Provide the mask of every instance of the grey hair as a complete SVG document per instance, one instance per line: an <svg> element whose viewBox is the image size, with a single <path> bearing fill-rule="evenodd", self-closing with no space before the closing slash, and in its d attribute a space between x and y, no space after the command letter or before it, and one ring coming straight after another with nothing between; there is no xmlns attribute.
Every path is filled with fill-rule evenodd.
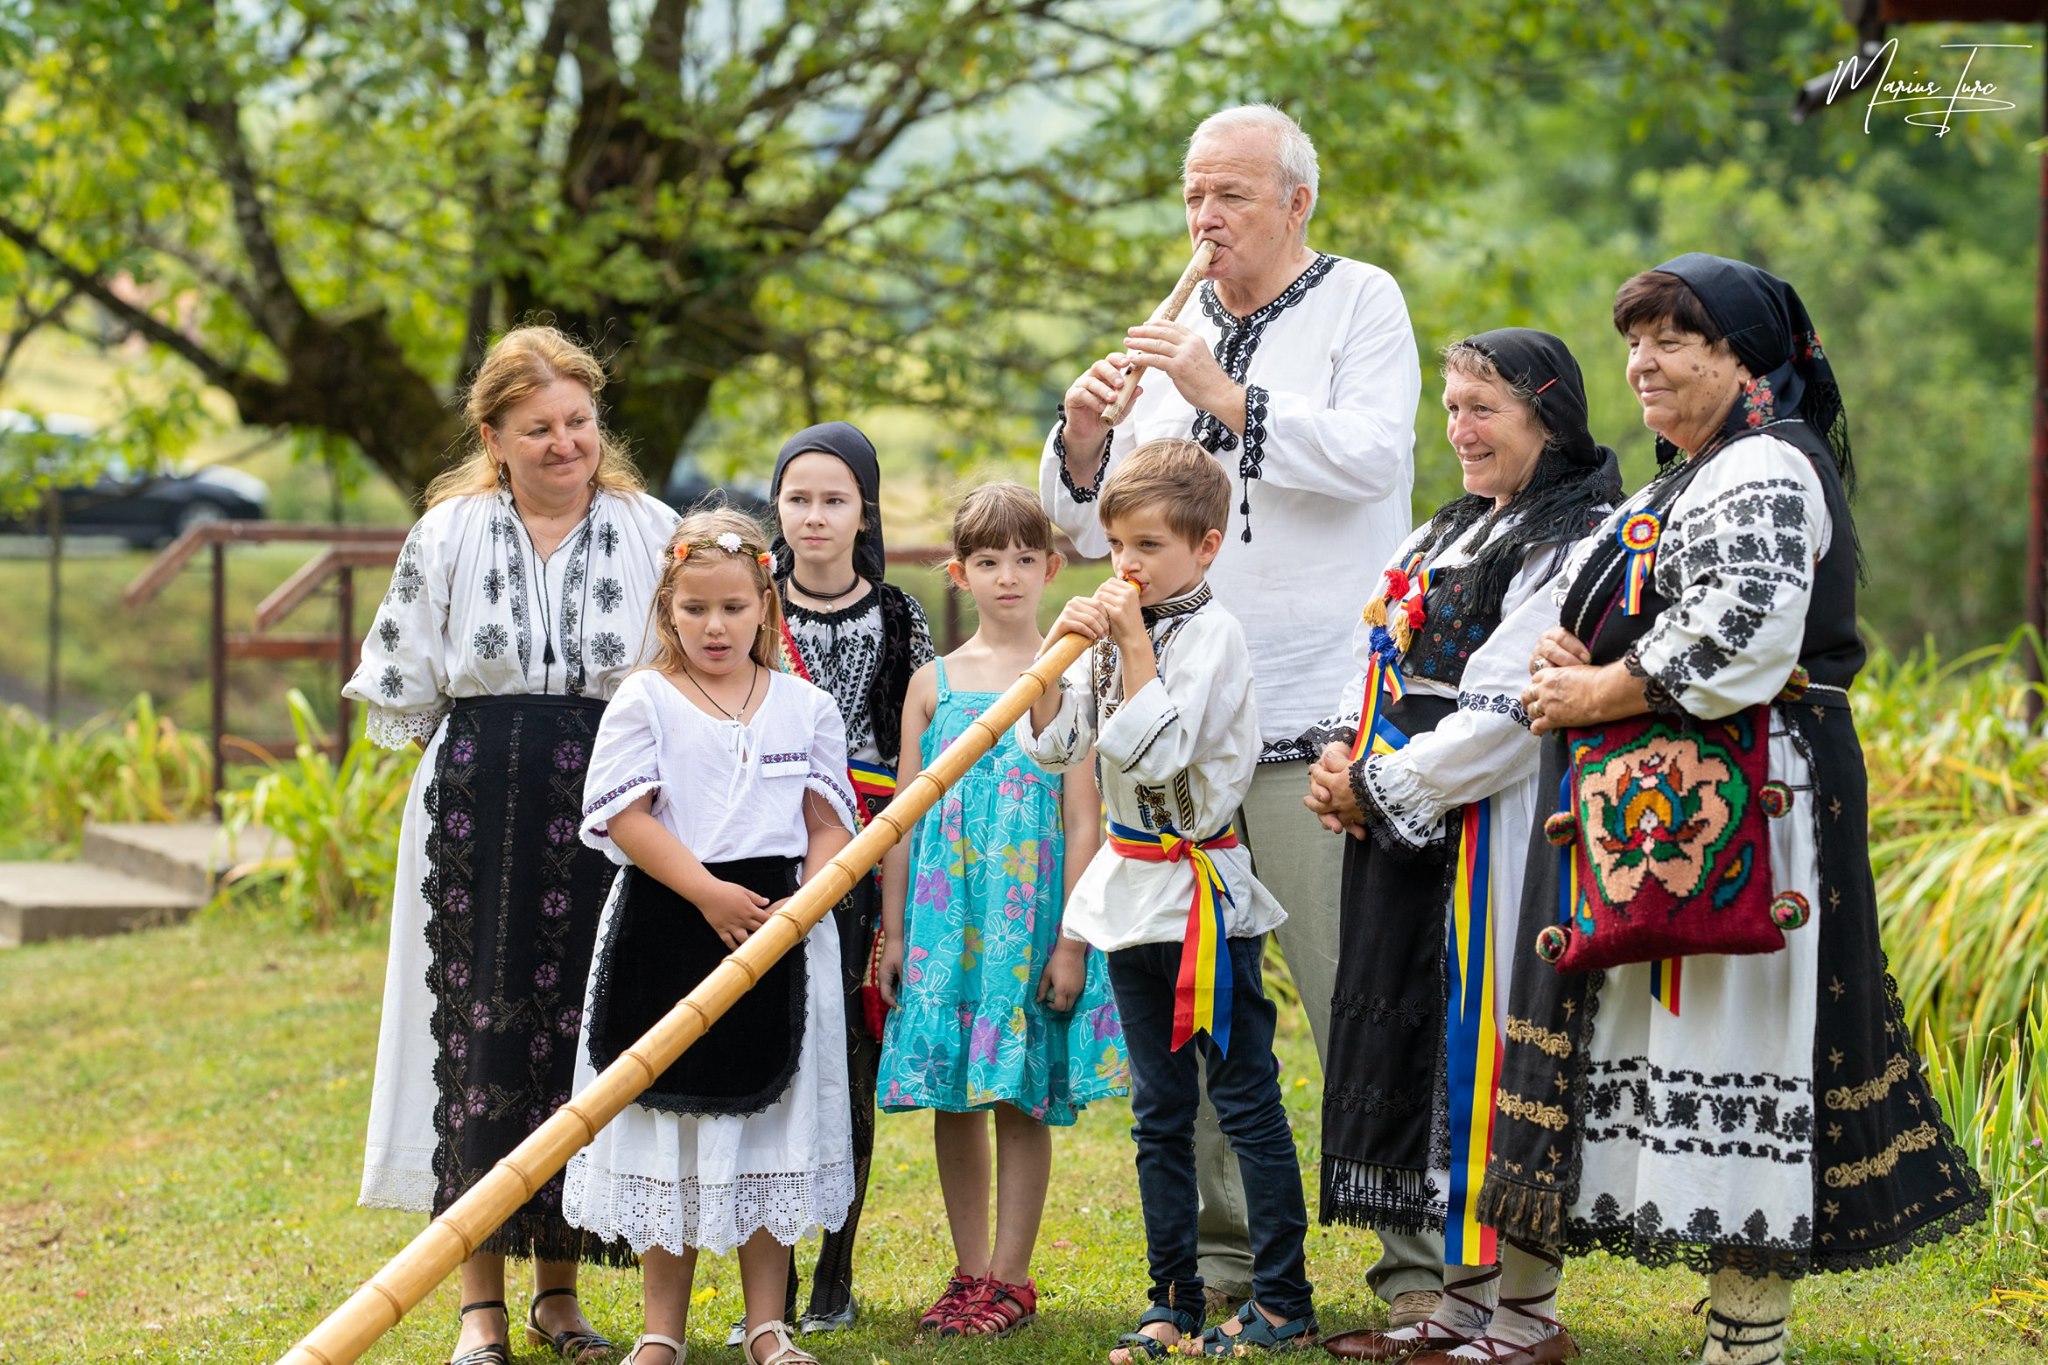
<svg viewBox="0 0 2048 1365"><path fill-rule="evenodd" d="M1290 199L1296 187L1306 187L1312 195L1308 215L1312 217L1319 194L1319 163L1313 143L1297 122L1281 109L1266 103L1253 103L1226 108L1207 117L1195 129L1188 142L1189 154L1204 137L1241 129L1263 129L1273 132L1276 142L1276 171L1282 196ZM1187 163L1184 156L1183 171L1185 176Z"/></svg>
<svg viewBox="0 0 2048 1365"><path fill-rule="evenodd" d="M1468 338L1449 343L1440 353L1442 373L1447 377L1454 372L1471 379L1500 382L1511 398L1523 404L1546 436L1544 447L1545 453L1562 447L1562 438L1544 422L1536 397L1538 391L1524 379L1513 378L1503 373L1492 356Z"/></svg>

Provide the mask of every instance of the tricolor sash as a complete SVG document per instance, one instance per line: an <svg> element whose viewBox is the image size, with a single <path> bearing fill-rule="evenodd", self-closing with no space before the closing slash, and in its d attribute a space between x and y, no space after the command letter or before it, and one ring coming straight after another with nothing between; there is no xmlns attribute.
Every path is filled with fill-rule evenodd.
<svg viewBox="0 0 2048 1365"><path fill-rule="evenodd" d="M1495 1088L1501 1065L1503 1042L1497 1026L1496 997L1503 988L1492 954L1493 924L1490 866L1491 799L1468 803L1463 809L1461 837L1455 857L1451 925L1446 941L1445 991L1447 1088L1449 1105L1449 1181L1445 1227L1445 1263L1456 1265L1490 1265L1497 1252L1495 1231L1478 1220L1477 1205L1491 1143Z"/></svg>
<svg viewBox="0 0 2048 1365"><path fill-rule="evenodd" d="M1154 832L1139 830L1113 821L1109 823L1110 846L1119 856L1143 862L1190 862L1195 875L1176 985L1171 1050L1177 1050L1205 1029L1220 1052L1228 1053L1233 985L1223 908L1225 901L1234 906L1234 898L1208 853L1213 850L1239 847L1234 823L1210 838L1195 842L1170 829Z"/></svg>

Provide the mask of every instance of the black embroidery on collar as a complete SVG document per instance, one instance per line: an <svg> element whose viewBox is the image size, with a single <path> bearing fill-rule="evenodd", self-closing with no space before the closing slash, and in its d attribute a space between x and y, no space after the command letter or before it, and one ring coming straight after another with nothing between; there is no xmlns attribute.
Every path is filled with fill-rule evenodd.
<svg viewBox="0 0 2048 1365"><path fill-rule="evenodd" d="M1192 613L1199 610L1213 599L1213 591L1205 581L1193 591L1182 596L1153 606L1140 608L1142 620L1148 629L1159 621Z"/></svg>
<svg viewBox="0 0 2048 1365"><path fill-rule="evenodd" d="M1338 258L1318 252L1311 264L1274 299L1240 320L1218 300L1213 281L1204 281L1196 291L1205 315L1220 331L1213 352L1217 362L1234 383L1245 385L1250 365L1268 326L1281 314L1296 305L1333 270ZM1266 390L1258 389L1255 413L1252 393L1248 385L1245 441L1240 461L1241 511L1247 522L1241 538L1250 541L1248 482L1260 476L1265 444ZM1241 443L1237 435L1212 413L1198 411L1190 436L1213 454L1238 451Z"/></svg>

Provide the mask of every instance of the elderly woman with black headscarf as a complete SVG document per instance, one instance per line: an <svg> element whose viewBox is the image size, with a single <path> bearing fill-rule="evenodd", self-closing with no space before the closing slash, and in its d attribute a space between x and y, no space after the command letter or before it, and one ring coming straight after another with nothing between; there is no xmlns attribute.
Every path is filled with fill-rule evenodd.
<svg viewBox="0 0 2048 1365"><path fill-rule="evenodd" d="M1309 803L1331 827L1351 830L1344 858L1340 947L1324 1097L1321 1216L1398 1236L1442 1233L1445 1292L1431 1315L1412 1325L1342 1334L1327 1343L1341 1357L1390 1361L1434 1349L1514 1350L1491 1335L1496 1317L1556 1329L1525 1302L1499 1298L1496 1237L1474 1208L1486 1156L1525 836L1537 806L1537 745L1518 701L1530 649L1557 614L1546 590L1567 552L1622 494L1613 454L1590 435L1581 370L1561 340L1540 331L1502 328L1454 344L1444 354L1446 430L1467 492L1443 507L1401 547L1358 626L1360 717L1355 743L1330 749L1312 772Z"/></svg>
<svg viewBox="0 0 2048 1365"><path fill-rule="evenodd" d="M877 451L862 431L842 420L809 426L787 440L778 455L771 486L779 523L772 547L784 614L783 656L789 670L833 695L845 722L851 781L860 801L863 822L893 797L904 699L912 673L935 656L927 620L915 597L884 581L885 555L879 500L880 475ZM873 878L864 878L835 914L842 947L855 1160L855 1196L843 1227L825 1233L802 1326L811 1333L850 1327L856 1314L852 1291L853 1249L866 1191L874 1137L874 1108L884 1010L873 979L882 899ZM883 875L905 876L901 848L891 852Z"/></svg>
<svg viewBox="0 0 2048 1365"><path fill-rule="evenodd" d="M1574 551L1556 590L1563 623L1538 641L1523 702L1544 744L1542 784L1558 803L1530 857L1482 1216L1504 1233L1577 1253L1599 1248L1657 1266L1680 1261L1711 1277L1705 1361L1758 1365L1783 1359L1793 1279L1887 1263L1978 1218L1986 1197L1924 1081L1881 950L1867 847L1866 776L1846 693L1866 655L1856 633L1857 548L1847 499L1852 459L1841 393L1804 307L1791 285L1742 262L1689 253L1625 283L1613 316L1629 347L1628 377L1656 437L1662 472Z"/></svg>

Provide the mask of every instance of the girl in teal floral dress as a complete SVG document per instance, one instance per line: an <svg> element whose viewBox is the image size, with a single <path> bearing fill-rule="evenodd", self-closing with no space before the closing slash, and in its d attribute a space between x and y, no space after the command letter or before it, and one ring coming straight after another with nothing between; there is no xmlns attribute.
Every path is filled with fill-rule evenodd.
<svg viewBox="0 0 2048 1365"><path fill-rule="evenodd" d="M1051 1173L1051 1126L1071 1125L1083 1105L1127 1089L1125 1050L1103 958L1059 931L1065 896L1100 839L1098 796L1085 766L1061 780L1024 756L1007 728L999 742L910 832L909 886L885 885L881 990L892 1005L883 1041L879 1099L884 1111L932 1109L937 1166L958 1263L949 1283L919 1324L942 1335L1003 1335L1035 1317L1036 1291L1028 1270ZM915 673L905 701L899 786L904 787L1033 663L1042 641L1036 622L1040 597L1060 563L1037 495L1012 482L974 489L956 512L948 573L975 600L979 627L968 643ZM994 1113L998 1206L993 1241L988 1227L989 1145L984 1109Z"/></svg>

